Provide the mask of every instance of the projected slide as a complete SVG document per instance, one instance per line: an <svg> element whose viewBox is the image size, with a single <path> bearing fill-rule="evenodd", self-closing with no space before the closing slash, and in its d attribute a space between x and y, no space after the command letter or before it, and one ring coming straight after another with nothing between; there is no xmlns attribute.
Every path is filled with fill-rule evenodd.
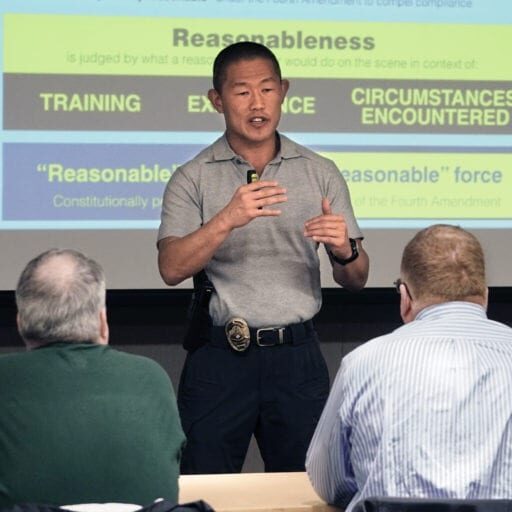
<svg viewBox="0 0 512 512"><path fill-rule="evenodd" d="M267 44L279 58L284 76L292 81L279 128L291 138L334 160L348 183L361 227L419 227L439 221L457 222L467 227L512 227L512 63L508 54L512 44L512 6L508 1L464 0L85 0L73 2L41 0L4 1L0 12L3 29L0 229L157 229L163 189L174 170L222 134L223 120L207 101L213 58L223 46L236 41L251 40Z"/></svg>

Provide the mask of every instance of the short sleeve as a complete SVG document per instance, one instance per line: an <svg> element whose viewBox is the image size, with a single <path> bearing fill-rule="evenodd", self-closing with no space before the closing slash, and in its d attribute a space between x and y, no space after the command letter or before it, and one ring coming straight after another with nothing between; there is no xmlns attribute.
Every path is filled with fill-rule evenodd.
<svg viewBox="0 0 512 512"><path fill-rule="evenodd" d="M354 213L349 190L346 182L336 165L331 161L329 161L331 165L330 169L328 187L328 198L330 198L332 210L334 214L342 214L347 225L349 237L352 238L363 238L363 234L359 227Z"/></svg>
<svg viewBox="0 0 512 512"><path fill-rule="evenodd" d="M198 229L203 224L200 195L197 184L194 180L193 170L191 170L186 165L177 169L171 177L165 189L162 204L161 221L158 233L158 241L170 236L182 237Z"/></svg>

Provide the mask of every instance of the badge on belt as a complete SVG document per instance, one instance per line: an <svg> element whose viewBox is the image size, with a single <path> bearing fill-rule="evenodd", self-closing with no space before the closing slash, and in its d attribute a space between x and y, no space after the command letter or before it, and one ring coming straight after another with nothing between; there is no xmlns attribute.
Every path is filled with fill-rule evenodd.
<svg viewBox="0 0 512 512"><path fill-rule="evenodd" d="M242 352L248 348L250 344L250 331L247 322L241 318L233 318L225 324L225 331L227 339L230 345L235 351Z"/></svg>

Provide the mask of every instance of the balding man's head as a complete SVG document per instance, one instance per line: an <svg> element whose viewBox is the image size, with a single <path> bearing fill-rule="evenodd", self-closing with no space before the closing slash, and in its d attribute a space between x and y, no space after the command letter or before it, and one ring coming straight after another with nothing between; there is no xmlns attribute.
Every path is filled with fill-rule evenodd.
<svg viewBox="0 0 512 512"><path fill-rule="evenodd" d="M38 256L29 262L21 274L16 291L16 301L18 309L18 325L20 333L28 347L33 347L55 342L99 342L101 337L101 324L100 313L105 309L105 277L100 265L77 251L66 249L52 249Z"/></svg>
<svg viewBox="0 0 512 512"><path fill-rule="evenodd" d="M457 226L437 224L424 229L417 233L404 249L401 266L402 278L406 283L414 300L425 305L451 301L470 301L485 304L487 297L484 256L481 245L474 235Z"/></svg>

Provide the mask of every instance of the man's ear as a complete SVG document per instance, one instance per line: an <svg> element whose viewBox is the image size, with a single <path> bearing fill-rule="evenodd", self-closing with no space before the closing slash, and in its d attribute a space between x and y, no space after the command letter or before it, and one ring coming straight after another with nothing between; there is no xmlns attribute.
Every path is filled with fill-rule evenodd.
<svg viewBox="0 0 512 512"><path fill-rule="evenodd" d="M100 331L99 336L98 343L102 345L107 345L109 340L109 328L107 318L106 308L102 308L99 314L100 326Z"/></svg>
<svg viewBox="0 0 512 512"><path fill-rule="evenodd" d="M18 332L20 331L21 325L20 316L18 312L16 316L16 321Z"/></svg>
<svg viewBox="0 0 512 512"><path fill-rule="evenodd" d="M286 95L289 89L290 84L289 80L285 79L282 79L284 80L281 80L281 93L282 97L281 102L283 102Z"/></svg>
<svg viewBox="0 0 512 512"><path fill-rule="evenodd" d="M402 319L404 323L408 323L414 320L413 304L409 293L405 284L400 284L400 314Z"/></svg>
<svg viewBox="0 0 512 512"><path fill-rule="evenodd" d="M212 105L218 113L223 113L223 109L222 100L220 94L216 91L217 90L213 88L208 91L208 97Z"/></svg>

